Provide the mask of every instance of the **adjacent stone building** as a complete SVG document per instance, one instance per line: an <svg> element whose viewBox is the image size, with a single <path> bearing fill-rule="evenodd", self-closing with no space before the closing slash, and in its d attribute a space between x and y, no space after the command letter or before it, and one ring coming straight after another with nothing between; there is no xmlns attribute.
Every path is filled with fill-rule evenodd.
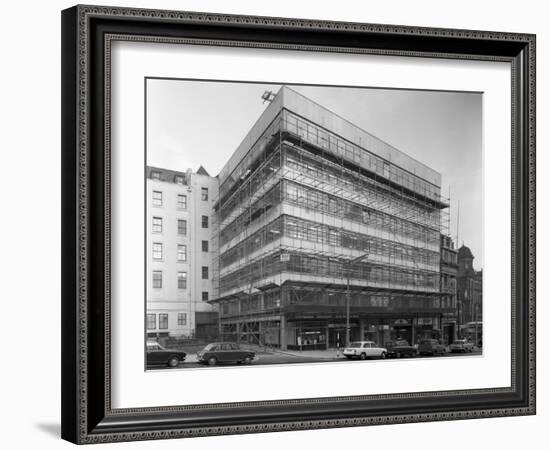
<svg viewBox="0 0 550 450"><path fill-rule="evenodd" d="M457 308L458 322L461 336L472 338L472 334L476 334L479 342L480 326L482 322L483 310L482 282L483 276L482 271L476 271L473 266L474 256L471 251L467 246L462 245L458 251L457 293Z"/></svg>

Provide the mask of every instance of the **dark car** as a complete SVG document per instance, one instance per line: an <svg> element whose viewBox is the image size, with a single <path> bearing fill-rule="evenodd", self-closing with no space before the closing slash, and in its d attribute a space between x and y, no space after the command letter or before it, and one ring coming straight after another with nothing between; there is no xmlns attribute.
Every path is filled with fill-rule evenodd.
<svg viewBox="0 0 550 450"><path fill-rule="evenodd" d="M255 357L255 353L251 351L242 349L235 343L210 343L202 350L197 353L197 361L206 364L213 366L217 364L230 363L237 363L250 364Z"/></svg>
<svg viewBox="0 0 550 450"><path fill-rule="evenodd" d="M407 357L412 357L417 354L417 350L414 346L410 346L406 340L395 340L393 341L388 341L385 345L387 349L387 356L393 358Z"/></svg>
<svg viewBox="0 0 550 450"><path fill-rule="evenodd" d="M147 366L161 366L176 367L185 360L186 354L185 352L167 349L157 342L153 341L147 341Z"/></svg>
<svg viewBox="0 0 550 450"><path fill-rule="evenodd" d="M444 345L440 343L437 339L425 339L420 342L418 349L418 353L421 355L430 355L432 356L438 354L442 354L446 353L446 349Z"/></svg>
<svg viewBox="0 0 550 450"><path fill-rule="evenodd" d="M450 351L454 353L455 352L473 352L474 350L474 346L472 342L468 340L464 339L458 339L453 342L450 346Z"/></svg>

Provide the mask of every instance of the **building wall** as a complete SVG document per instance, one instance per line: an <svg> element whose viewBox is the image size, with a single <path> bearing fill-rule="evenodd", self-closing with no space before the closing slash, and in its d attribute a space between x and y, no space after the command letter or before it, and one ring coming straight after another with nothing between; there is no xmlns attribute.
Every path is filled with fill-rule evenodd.
<svg viewBox="0 0 550 450"><path fill-rule="evenodd" d="M473 267L474 256L471 252L469 248L463 246L459 249L458 256L457 291L458 311L458 321L461 328L466 327L468 323L477 322L482 322L483 311L482 308L483 299L482 284L482 271L476 271Z"/></svg>
<svg viewBox="0 0 550 450"><path fill-rule="evenodd" d="M454 243L450 237L442 234L441 237L441 282L440 287L442 304L451 311L444 313L442 320L442 325L443 337L447 344L451 343L458 337L457 298L457 276L458 266L457 251L454 247Z"/></svg>
<svg viewBox="0 0 550 450"><path fill-rule="evenodd" d="M211 278L212 254L210 250L211 228L211 210L213 201L217 196L217 178L188 172L179 172L147 167L147 191L146 228L147 232L146 255L146 271L147 313L156 315L155 327L146 329L148 333L159 333L174 336L193 336L196 332L195 312L211 312L217 309L202 299L202 292L211 292ZM155 244L162 244L162 259L154 259L153 250ZM162 287L154 287L154 273L158 271L162 273ZM168 328L160 328L160 314L168 314ZM153 192L162 192L162 205L154 205ZM202 280L202 266L209 268L209 279ZM208 188L208 200L202 200L201 195L201 188ZM202 215L208 217L208 228L202 228L201 222ZM186 285L181 285L178 279L178 274L185 274ZM202 241L208 241L209 252L202 252ZM162 219L162 231L158 230L158 219ZM179 221L185 221L185 226L178 225ZM178 314L181 315L178 323Z"/></svg>

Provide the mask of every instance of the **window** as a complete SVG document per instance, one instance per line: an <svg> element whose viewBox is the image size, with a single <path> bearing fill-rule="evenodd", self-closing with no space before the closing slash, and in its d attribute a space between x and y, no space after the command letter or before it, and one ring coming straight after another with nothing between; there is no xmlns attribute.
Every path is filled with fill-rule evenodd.
<svg viewBox="0 0 550 450"><path fill-rule="evenodd" d="M163 244L161 243L153 243L153 259L158 260L162 260L163 258Z"/></svg>
<svg viewBox="0 0 550 450"><path fill-rule="evenodd" d="M146 325L148 330L152 330L156 329L156 314L152 313L148 313L147 316L147 325Z"/></svg>
<svg viewBox="0 0 550 450"><path fill-rule="evenodd" d="M162 271L153 271L153 288L162 288Z"/></svg>
<svg viewBox="0 0 550 450"><path fill-rule="evenodd" d="M201 224L202 228L208 228L209 226L209 217L207 216L202 216L201 219Z"/></svg>
<svg viewBox="0 0 550 450"><path fill-rule="evenodd" d="M177 260L180 262L185 262L187 259L187 246L185 245L180 245L182 244L178 245L177 254Z"/></svg>
<svg viewBox="0 0 550 450"><path fill-rule="evenodd" d="M204 240L202 242L201 240L202 252L208 252L209 250L209 242Z"/></svg>
<svg viewBox="0 0 550 450"><path fill-rule="evenodd" d="M178 272L177 276L178 284L178 289L186 289L187 287L187 273L185 272Z"/></svg>
<svg viewBox="0 0 550 450"><path fill-rule="evenodd" d="M204 301L208 301L209 297L209 292L207 291L203 291L202 294L202 300Z"/></svg>
<svg viewBox="0 0 550 450"><path fill-rule="evenodd" d="M163 195L162 191L153 191L152 194L152 200L153 206L159 207L163 206Z"/></svg>
<svg viewBox="0 0 550 450"><path fill-rule="evenodd" d="M153 233L162 233L163 223L163 219L160 217L153 217L152 225L152 229Z"/></svg>
<svg viewBox="0 0 550 450"><path fill-rule="evenodd" d="M187 196L183 194L178 194L177 197L177 209L181 209L183 210L187 209Z"/></svg>
<svg viewBox="0 0 550 450"><path fill-rule="evenodd" d="M159 314L159 329L168 329L168 314Z"/></svg>
<svg viewBox="0 0 550 450"><path fill-rule="evenodd" d="M207 201L208 199L208 188L202 187L201 190L201 200L203 201Z"/></svg>
<svg viewBox="0 0 550 450"><path fill-rule="evenodd" d="M183 219L178 219L177 223L178 235L186 235L187 233L187 221Z"/></svg>
<svg viewBox="0 0 550 450"><path fill-rule="evenodd" d="M179 326L186 326L187 324L187 317L186 313L178 313L177 320L178 327Z"/></svg>
<svg viewBox="0 0 550 450"><path fill-rule="evenodd" d="M209 272L209 268L207 266L203 266L202 269L202 279L208 279Z"/></svg>
<svg viewBox="0 0 550 450"><path fill-rule="evenodd" d="M175 178L175 183L181 185L185 184L184 183L184 177L180 175L176 175Z"/></svg>
<svg viewBox="0 0 550 450"><path fill-rule="evenodd" d="M152 171L151 174L151 178L155 180L160 180L161 176L160 172L156 171Z"/></svg>

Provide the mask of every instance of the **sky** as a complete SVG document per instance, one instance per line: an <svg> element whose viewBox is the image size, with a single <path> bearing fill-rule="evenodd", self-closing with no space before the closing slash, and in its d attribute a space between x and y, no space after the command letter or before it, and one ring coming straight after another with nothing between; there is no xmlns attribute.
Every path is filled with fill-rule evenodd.
<svg viewBox="0 0 550 450"><path fill-rule="evenodd" d="M293 89L439 172L442 176L442 197L451 197L450 218L450 233L458 247L463 244L470 247L475 257L474 268L483 269L483 208L482 93L385 89L366 87L343 87L287 85ZM277 92L281 85L273 84L185 80L149 79L147 83L147 165L181 171L191 168L194 172L202 165L211 175L216 176L269 103L262 102L261 95L266 90Z"/></svg>

